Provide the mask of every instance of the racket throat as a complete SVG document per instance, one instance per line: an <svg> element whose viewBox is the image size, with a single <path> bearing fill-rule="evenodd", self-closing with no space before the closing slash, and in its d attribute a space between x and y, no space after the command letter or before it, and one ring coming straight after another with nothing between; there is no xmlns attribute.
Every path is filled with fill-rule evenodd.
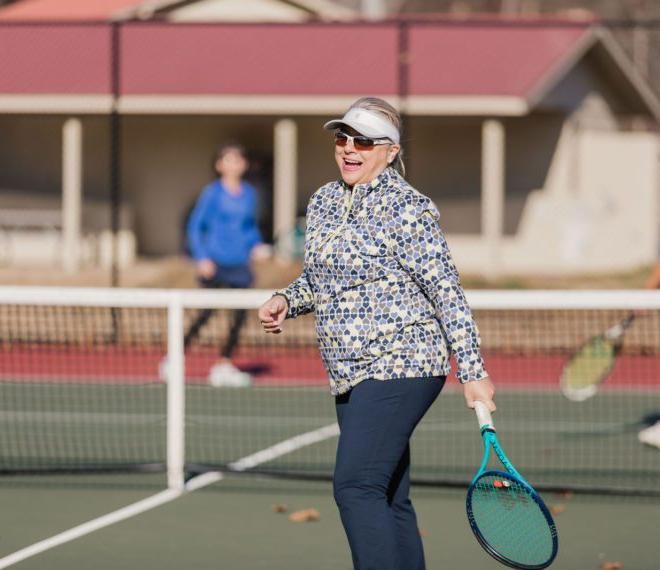
<svg viewBox="0 0 660 570"><path fill-rule="evenodd" d="M489 433L494 433L494 429L484 426L481 431L482 435L484 448L484 452L480 466L473 480L473 484L477 480L482 473L486 471L490 458L491 453L492 441Z"/></svg>
<svg viewBox="0 0 660 570"><path fill-rule="evenodd" d="M529 485L525 478L521 475L509 460L502 449L497 441L492 441L492 446L498 458L505 468L510 473L519 479L526 484Z"/></svg>

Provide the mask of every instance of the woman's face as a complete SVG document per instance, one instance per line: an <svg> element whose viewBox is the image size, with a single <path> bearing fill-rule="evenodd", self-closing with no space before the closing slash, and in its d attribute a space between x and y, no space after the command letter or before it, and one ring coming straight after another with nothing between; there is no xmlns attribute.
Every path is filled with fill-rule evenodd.
<svg viewBox="0 0 660 570"><path fill-rule="evenodd" d="M399 144L383 144L375 145L367 150L356 150L352 140L343 146L335 144L335 158L343 180L350 186L357 184L367 183L375 179L388 165L395 157L400 148ZM357 131L345 125L341 131L351 136L360 135Z"/></svg>
<svg viewBox="0 0 660 570"><path fill-rule="evenodd" d="M229 148L217 161L215 165L216 170L220 176L226 176L232 178L240 178L244 175L248 168L248 161L239 150Z"/></svg>

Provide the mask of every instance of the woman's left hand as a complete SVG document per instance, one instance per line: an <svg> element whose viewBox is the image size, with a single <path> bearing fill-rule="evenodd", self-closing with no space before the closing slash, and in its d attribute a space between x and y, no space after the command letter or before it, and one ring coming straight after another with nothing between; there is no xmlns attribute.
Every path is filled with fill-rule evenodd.
<svg viewBox="0 0 660 570"><path fill-rule="evenodd" d="M282 324L285 320L288 309L288 304L287 300L284 296L276 294L265 302L258 310L258 315L263 328L266 333L278 334L282 332Z"/></svg>
<svg viewBox="0 0 660 570"><path fill-rule="evenodd" d="M482 378L484 379L467 382L463 384L465 398L467 407L473 409L475 401L480 401L484 403L492 413L497 409L493 400L495 389L493 384L489 377Z"/></svg>

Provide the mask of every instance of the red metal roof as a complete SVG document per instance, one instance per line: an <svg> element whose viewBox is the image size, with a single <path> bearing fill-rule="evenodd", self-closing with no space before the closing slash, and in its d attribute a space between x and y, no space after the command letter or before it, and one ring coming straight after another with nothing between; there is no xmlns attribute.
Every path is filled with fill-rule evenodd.
<svg viewBox="0 0 660 570"><path fill-rule="evenodd" d="M0 21L12 21L20 20L24 21L35 20L43 21L50 20L108 20L117 13L125 9L143 4L145 0L23 0L0 9Z"/></svg>
<svg viewBox="0 0 660 570"><path fill-rule="evenodd" d="M525 97L559 64L573 52L580 41L589 32L587 27L500 26L476 25L463 26L451 25L436 25L432 26L412 26L410 38L410 92L419 95L508 95Z"/></svg>
<svg viewBox="0 0 660 570"><path fill-rule="evenodd" d="M184 94L331 95L365 93L397 94L397 29L391 26L345 25L240 25L204 25L132 24L122 28L122 89L125 94ZM377 46L377 49L360 49L362 45Z"/></svg>
<svg viewBox="0 0 660 570"><path fill-rule="evenodd" d="M71 25L44 26L32 24L18 26L0 25L0 42L2 46L0 53L0 94L63 94L68 95L91 94L108 94L111 90L111 27L103 24L81 26Z"/></svg>
<svg viewBox="0 0 660 570"><path fill-rule="evenodd" d="M151 23L129 23L121 26L121 94L184 95L235 94L244 95L353 95L364 93L397 95L399 91L399 24L392 22L381 24L198 25ZM487 23L411 23L408 50L409 71L408 94L427 96L509 96L526 98L574 58L590 28L585 26L489 24ZM14 24L4 21L0 26L0 39L4 49L0 50L0 94L78 94L110 92L110 26L103 24ZM129 4L128 0L113 0L112 5ZM110 0L102 0L97 3L110 5Z"/></svg>

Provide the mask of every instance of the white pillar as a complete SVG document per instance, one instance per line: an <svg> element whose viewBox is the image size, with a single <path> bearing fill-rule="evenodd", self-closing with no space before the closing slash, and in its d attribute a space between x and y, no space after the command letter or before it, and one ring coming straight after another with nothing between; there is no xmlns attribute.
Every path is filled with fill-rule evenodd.
<svg viewBox="0 0 660 570"><path fill-rule="evenodd" d="M81 236L82 198L82 178L83 168L82 145L82 121L77 118L71 118L65 121L62 131L62 257L63 269L67 272L74 272L79 269L80 261Z"/></svg>
<svg viewBox="0 0 660 570"><path fill-rule="evenodd" d="M297 126L294 120L288 119L281 119L276 122L274 129L274 190L273 202L274 216L273 225L278 254L285 258L290 257L293 245L292 241L296 218L297 194L297 164L298 160L297 143Z"/></svg>
<svg viewBox="0 0 660 570"><path fill-rule="evenodd" d="M501 120L489 119L482 124L482 150L481 181L482 185L481 198L481 230L487 258L485 269L487 277L496 277L501 271L501 253L504 218L505 196L505 129Z"/></svg>

